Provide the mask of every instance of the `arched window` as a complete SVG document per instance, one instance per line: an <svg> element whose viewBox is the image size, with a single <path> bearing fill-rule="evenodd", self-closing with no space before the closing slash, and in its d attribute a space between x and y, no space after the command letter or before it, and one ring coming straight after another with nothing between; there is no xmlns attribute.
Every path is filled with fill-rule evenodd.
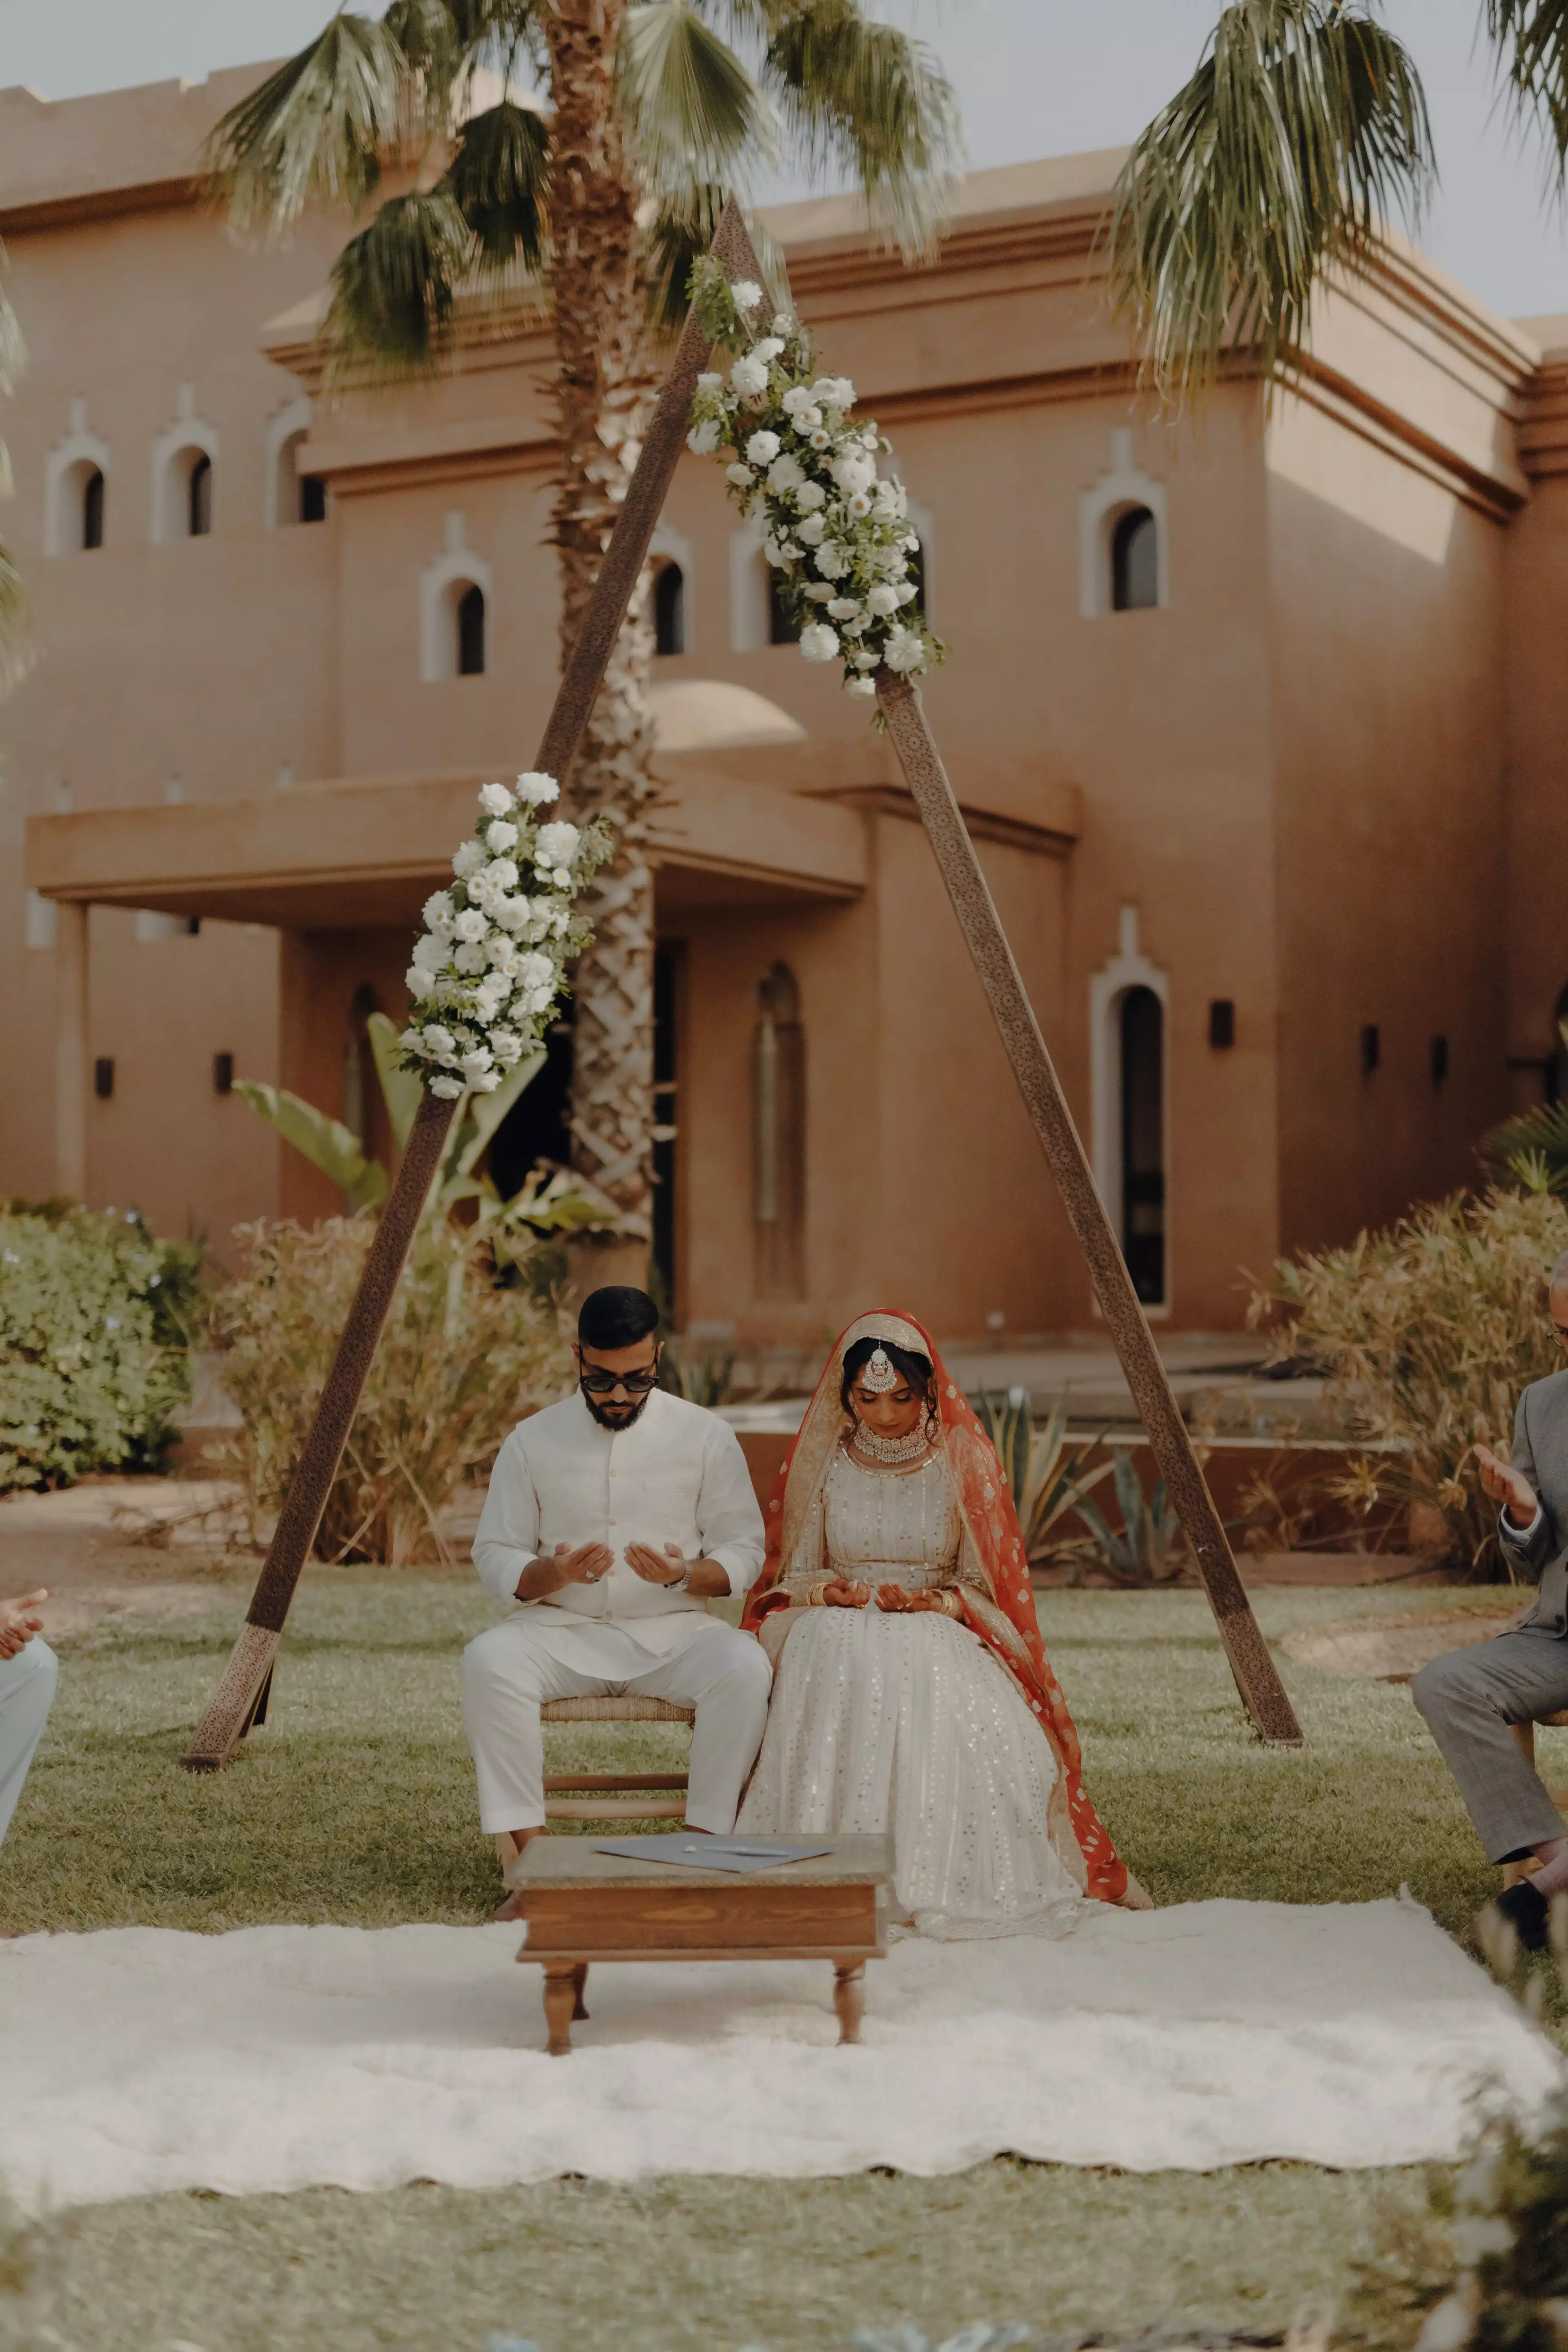
<svg viewBox="0 0 1568 2352"><path fill-rule="evenodd" d="M1159 562L1158 527L1154 515L1147 507L1134 507L1123 512L1116 521L1111 534L1111 608L1117 612L1156 608L1159 602Z"/></svg>
<svg viewBox="0 0 1568 2352"><path fill-rule="evenodd" d="M652 594L656 655L663 656L683 655L686 651L685 580L681 566L667 559L656 569Z"/></svg>
<svg viewBox="0 0 1568 2352"><path fill-rule="evenodd" d="M326 517L326 486L320 477L300 472L299 460L306 437L305 427L293 433L279 446L277 457L277 477L274 511L279 525L323 521Z"/></svg>
<svg viewBox="0 0 1568 2352"><path fill-rule="evenodd" d="M93 467L87 475L81 490L81 547L85 550L100 549L104 544L105 480L101 468Z"/></svg>
<svg viewBox="0 0 1568 2352"><path fill-rule="evenodd" d="M1558 1000L1554 1016L1555 1032L1552 1050L1548 1066L1549 1099L1557 1102L1568 1101L1568 988L1564 988Z"/></svg>
<svg viewBox="0 0 1568 2352"><path fill-rule="evenodd" d="M456 604L456 670L460 677L482 675L486 667L486 606L483 590L478 584L470 584L459 593Z"/></svg>
<svg viewBox="0 0 1568 2352"><path fill-rule="evenodd" d="M1122 1250L1138 1296L1146 1306L1163 1304L1165 1297L1165 1195L1163 1135L1163 1008L1156 992L1146 985L1135 985L1124 991L1117 1009L1120 1032Z"/></svg>
<svg viewBox="0 0 1568 2352"><path fill-rule="evenodd" d="M787 965L776 961L760 982L752 1061L753 1159L754 1281L759 1298L795 1299L805 1297L805 1053L797 985Z"/></svg>
<svg viewBox="0 0 1568 2352"><path fill-rule="evenodd" d="M782 575L769 564L767 571L769 632L769 644L775 646L798 644L802 625L792 617L782 589Z"/></svg>
<svg viewBox="0 0 1568 2352"><path fill-rule="evenodd" d="M186 511L187 535L194 537L211 535L213 515L213 467L211 458L202 450L194 453L187 479L187 499Z"/></svg>

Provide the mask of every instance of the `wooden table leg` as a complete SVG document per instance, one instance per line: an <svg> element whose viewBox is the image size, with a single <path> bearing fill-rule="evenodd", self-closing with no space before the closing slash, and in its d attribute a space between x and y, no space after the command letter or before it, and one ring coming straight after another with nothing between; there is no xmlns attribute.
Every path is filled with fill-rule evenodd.
<svg viewBox="0 0 1568 2352"><path fill-rule="evenodd" d="M840 2045L858 2043L864 2010L864 1963L860 1961L842 1961L835 1964L836 1977L834 1991L834 2001L840 2025Z"/></svg>
<svg viewBox="0 0 1568 2352"><path fill-rule="evenodd" d="M571 2054L571 2026L581 2004L575 1963L566 1961L545 1963L543 1979L543 2001L549 2034L548 2053L553 2055Z"/></svg>
<svg viewBox="0 0 1568 2352"><path fill-rule="evenodd" d="M572 2015L572 2021L587 2021L590 2016L584 2003L584 1993L588 1972L588 1962L576 1963L573 1969L574 2004Z"/></svg>

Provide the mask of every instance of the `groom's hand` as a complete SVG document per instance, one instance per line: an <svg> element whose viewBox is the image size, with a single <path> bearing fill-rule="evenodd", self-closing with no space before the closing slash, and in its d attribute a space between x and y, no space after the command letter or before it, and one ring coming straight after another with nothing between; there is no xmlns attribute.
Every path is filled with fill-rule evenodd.
<svg viewBox="0 0 1568 2352"><path fill-rule="evenodd" d="M1510 1523L1522 1531L1533 1521L1538 1507L1538 1496L1522 1474L1502 1460L1493 1450L1483 1444L1477 1444L1473 1449L1478 1462L1480 1484L1489 1497L1504 1507Z"/></svg>
<svg viewBox="0 0 1568 2352"><path fill-rule="evenodd" d="M18 1654L42 1628L42 1618L36 1612L47 1597L47 1589L39 1589L15 1601L0 1602L0 1660L7 1659Z"/></svg>
<svg viewBox="0 0 1568 2352"><path fill-rule="evenodd" d="M521 1601L541 1600L572 1583L597 1584L613 1566L613 1554L604 1543L591 1542L576 1546L557 1545L552 1553L537 1557L523 1572L516 1589L516 1598Z"/></svg>
<svg viewBox="0 0 1568 2352"><path fill-rule="evenodd" d="M627 1564L641 1580L660 1586L672 1586L685 1579L687 1592L697 1599L728 1596L731 1589L728 1572L718 1563L702 1558L689 1563L679 1546L668 1542L660 1552L647 1543L628 1543L625 1556Z"/></svg>

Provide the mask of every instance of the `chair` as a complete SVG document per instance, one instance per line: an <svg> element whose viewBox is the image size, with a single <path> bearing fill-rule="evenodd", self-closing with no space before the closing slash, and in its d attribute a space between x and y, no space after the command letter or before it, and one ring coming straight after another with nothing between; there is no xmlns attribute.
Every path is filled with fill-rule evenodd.
<svg viewBox="0 0 1568 2352"><path fill-rule="evenodd" d="M1535 1760L1535 1731L1538 1724L1549 1727L1568 1727L1568 1709L1561 1709L1537 1717L1534 1720L1511 1726L1513 1735L1526 1759L1533 1767ZM1531 1861L1509 1863L1501 1866L1504 1889L1519 1884L1540 1865ZM1568 1812L1568 1790L1549 1790L1552 1801L1561 1811Z"/></svg>
<svg viewBox="0 0 1568 2352"><path fill-rule="evenodd" d="M686 1808L687 1772L641 1775L584 1773L548 1776L544 1781L547 1820L593 1820L683 1819ZM693 1727L695 1707L651 1697L603 1696L549 1700L541 1706L541 1720L546 1724L623 1722L673 1722ZM565 1791L664 1791L679 1793L631 1797L566 1795Z"/></svg>

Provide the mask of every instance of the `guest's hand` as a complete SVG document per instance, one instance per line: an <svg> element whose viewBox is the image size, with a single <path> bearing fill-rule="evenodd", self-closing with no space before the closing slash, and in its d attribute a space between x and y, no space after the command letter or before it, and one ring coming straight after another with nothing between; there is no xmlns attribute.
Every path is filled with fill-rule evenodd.
<svg viewBox="0 0 1568 2352"><path fill-rule="evenodd" d="M865 1582L834 1580L826 1584L822 1591L823 1606L861 1609L867 1606L870 1598L870 1589Z"/></svg>
<svg viewBox="0 0 1568 2352"><path fill-rule="evenodd" d="M641 1580L660 1586L671 1585L679 1581L689 1573L689 1564L679 1546L667 1542L661 1553L647 1543L631 1543L626 1546L625 1556L627 1564Z"/></svg>
<svg viewBox="0 0 1568 2352"><path fill-rule="evenodd" d="M885 1583L877 1588L876 1605L884 1612L901 1613L938 1612L945 1613L944 1595L937 1589L913 1589L892 1583Z"/></svg>
<svg viewBox="0 0 1568 2352"><path fill-rule="evenodd" d="M1534 1519L1539 1499L1524 1476L1482 1443L1472 1447L1479 1465L1480 1485L1489 1497L1504 1507L1510 1522L1521 1530Z"/></svg>
<svg viewBox="0 0 1568 2352"><path fill-rule="evenodd" d="M47 1589L40 1589L11 1601L0 1601L0 1661L17 1654L42 1628L42 1619L37 1612L47 1597Z"/></svg>

